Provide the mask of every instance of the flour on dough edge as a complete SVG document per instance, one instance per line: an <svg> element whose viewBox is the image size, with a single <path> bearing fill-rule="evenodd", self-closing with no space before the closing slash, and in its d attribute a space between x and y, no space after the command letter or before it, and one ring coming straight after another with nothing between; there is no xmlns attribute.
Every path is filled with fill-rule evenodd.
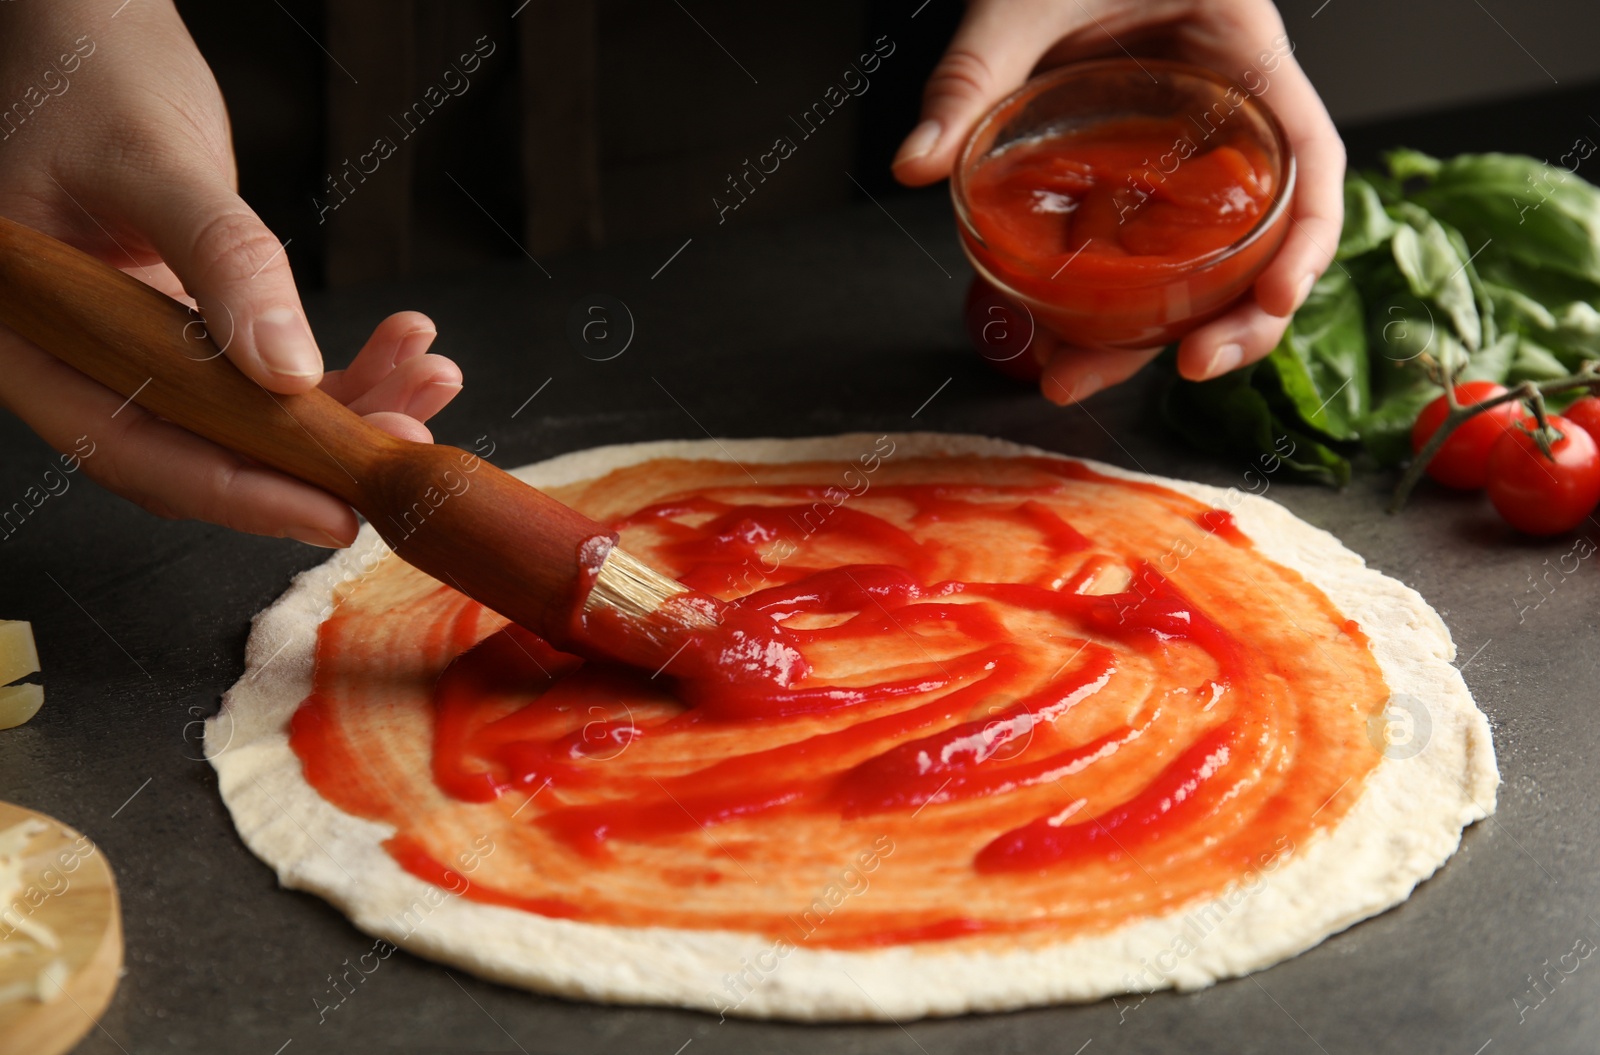
<svg viewBox="0 0 1600 1055"><path fill-rule="evenodd" d="M1062 943L1007 951L963 950L958 942L865 951L795 948L734 1007L723 983L773 946L769 937L731 932L617 927L554 919L448 895L404 871L379 845L394 829L337 810L307 783L287 738L287 722L310 689L316 630L337 582L362 573L360 557L383 543L367 524L352 547L297 577L287 593L255 618L247 649L247 668L207 726L206 749L241 837L287 887L310 891L334 904L365 932L497 982L575 999L690 1007L745 1017L802 1020L899 1020L1081 1001L1168 985L1190 991L1282 961L1401 901L1458 848L1463 827L1493 812L1498 779L1490 728L1451 661L1455 648L1441 619L1415 591L1367 566L1333 536L1300 520L1271 499L1139 473L1083 459L1071 459L1109 476L1155 482L1230 512L1264 555L1305 577L1362 626L1393 694L1422 700L1432 723L1431 738L1414 758L1383 758L1341 823L1284 862L1232 906L1222 898ZM516 476L544 488L571 483L656 457L761 462L851 459L871 451L875 436L865 433L806 439L672 441L600 447L513 470ZM896 457L945 454L1065 456L1006 441L966 435L891 433ZM1217 919L1212 930L1156 984L1142 966L1194 937L1189 918Z"/></svg>

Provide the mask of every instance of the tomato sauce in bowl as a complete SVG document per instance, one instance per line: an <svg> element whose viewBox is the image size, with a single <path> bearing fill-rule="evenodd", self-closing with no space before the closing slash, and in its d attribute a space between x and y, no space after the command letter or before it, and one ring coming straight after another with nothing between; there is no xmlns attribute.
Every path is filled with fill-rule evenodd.
<svg viewBox="0 0 1600 1055"><path fill-rule="evenodd" d="M1143 349L1172 342L1237 302L1275 253L1286 233L1295 177L1294 161L1279 123L1256 97L1209 71L1175 62L1107 60L1069 66L1033 81L1001 103L974 128L957 162L951 188L963 247L979 276L1068 343L1083 347Z"/></svg>

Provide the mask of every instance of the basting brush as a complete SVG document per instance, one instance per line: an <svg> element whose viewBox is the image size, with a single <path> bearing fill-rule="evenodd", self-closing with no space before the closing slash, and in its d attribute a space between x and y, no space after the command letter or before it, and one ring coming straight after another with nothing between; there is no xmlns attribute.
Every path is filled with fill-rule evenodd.
<svg viewBox="0 0 1600 1055"><path fill-rule="evenodd" d="M649 666L659 663L688 631L715 621L688 588L617 546L616 533L464 450L391 437L319 389L296 395L272 394L238 370L203 332L190 308L75 248L0 217L0 321L46 351L154 414L235 452L332 493L360 511L402 559L568 651Z"/></svg>

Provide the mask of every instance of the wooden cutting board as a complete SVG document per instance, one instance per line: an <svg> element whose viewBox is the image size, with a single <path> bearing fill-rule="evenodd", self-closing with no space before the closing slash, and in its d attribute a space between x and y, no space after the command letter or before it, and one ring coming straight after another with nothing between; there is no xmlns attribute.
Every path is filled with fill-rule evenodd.
<svg viewBox="0 0 1600 1055"><path fill-rule="evenodd" d="M30 839L26 855L33 864L23 878L24 889L9 906L0 904L0 947L30 940L14 926L20 917L48 926L60 940L61 949L49 953L7 954L0 948L0 991L19 980L36 980L41 967L55 957L64 960L70 973L61 987L46 981L43 988L53 991L53 998L45 1001L28 998L0 1003L0 1055L59 1055L74 1046L96 1023L114 994L122 964L123 944L118 896L113 875L101 849L86 837L50 817L0 801L0 831L32 818L48 826Z"/></svg>

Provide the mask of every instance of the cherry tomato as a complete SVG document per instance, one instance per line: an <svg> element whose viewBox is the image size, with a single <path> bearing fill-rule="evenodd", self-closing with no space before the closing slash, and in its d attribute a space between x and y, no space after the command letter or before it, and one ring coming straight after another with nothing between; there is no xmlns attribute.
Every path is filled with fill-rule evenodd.
<svg viewBox="0 0 1600 1055"><path fill-rule="evenodd" d="M1509 401L1468 419L1455 430L1435 454L1427 466L1427 473L1439 483L1452 488L1472 490L1484 487L1487 481L1487 462L1491 449L1507 427L1521 412L1516 402ZM1413 426L1411 437L1413 452L1419 452L1443 422L1449 411L1448 400L1442 395L1422 409ZM1464 405L1476 404L1506 393L1507 388L1489 381L1474 381L1457 385L1455 389L1457 400Z"/></svg>
<svg viewBox="0 0 1600 1055"><path fill-rule="evenodd" d="M1583 428L1600 446L1600 398L1593 396L1584 396L1573 403L1560 415Z"/></svg>
<svg viewBox="0 0 1600 1055"><path fill-rule="evenodd" d="M1044 369L1034 353L1039 350L1037 326L1027 308L1001 293L981 277L973 278L967 294L964 311L968 335L979 354L997 371L1017 380L1038 383Z"/></svg>
<svg viewBox="0 0 1600 1055"><path fill-rule="evenodd" d="M1600 500L1600 449L1587 432L1565 417L1552 415L1547 420L1562 436L1551 444L1552 459L1545 456L1527 430L1537 427L1534 417L1523 418L1522 428L1509 427L1495 443L1488 458L1488 494L1498 513L1514 528L1533 535L1552 535L1564 533L1582 523Z"/></svg>

